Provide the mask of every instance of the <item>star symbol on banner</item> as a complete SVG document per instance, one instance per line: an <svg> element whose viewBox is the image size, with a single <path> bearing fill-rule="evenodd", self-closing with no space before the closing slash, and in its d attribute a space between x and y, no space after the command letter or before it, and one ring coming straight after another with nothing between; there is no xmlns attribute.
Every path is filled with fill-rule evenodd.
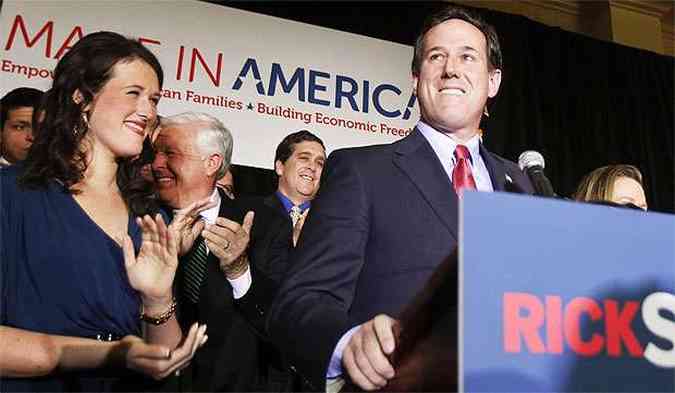
<svg viewBox="0 0 675 393"><path fill-rule="evenodd" d="M252 104L253 103L249 103L247 106L248 111L249 110L253 110L254 108Z"/></svg>

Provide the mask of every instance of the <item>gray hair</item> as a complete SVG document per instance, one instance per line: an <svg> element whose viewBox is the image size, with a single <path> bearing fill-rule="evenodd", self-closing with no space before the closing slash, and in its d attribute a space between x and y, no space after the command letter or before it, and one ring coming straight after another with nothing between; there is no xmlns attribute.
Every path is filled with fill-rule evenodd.
<svg viewBox="0 0 675 393"><path fill-rule="evenodd" d="M222 178L227 172L231 163L231 159L233 147L233 139L229 130L225 127L221 121L214 117L205 113L197 112L186 112L179 114L161 118L161 127L199 123L205 125L197 129L198 133L195 141L201 153L206 155L215 153L219 154L223 157L223 161L216 174L216 179Z"/></svg>

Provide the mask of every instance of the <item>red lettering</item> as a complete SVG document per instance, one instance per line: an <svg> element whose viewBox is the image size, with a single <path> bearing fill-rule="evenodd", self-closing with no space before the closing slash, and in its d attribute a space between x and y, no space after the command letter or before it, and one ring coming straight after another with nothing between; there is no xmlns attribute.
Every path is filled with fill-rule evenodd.
<svg viewBox="0 0 675 393"><path fill-rule="evenodd" d="M53 38L53 21L48 21L38 32L32 39L30 39L23 18L19 15L17 15L12 25L8 39L4 49L7 51L12 47L17 30L21 30L24 41L29 49L33 47L45 32L47 35L47 43L45 49L45 56L49 58L51 55L51 50Z"/></svg>
<svg viewBox="0 0 675 393"><path fill-rule="evenodd" d="M538 329L543 325L544 319L544 311L542 303L533 295L525 293L505 293L503 299L503 313L504 329L503 334L505 352L520 352L520 337L522 336L529 351L535 353L541 353L545 352L544 344L539 334ZM521 310L527 311L528 315L521 317Z"/></svg>
<svg viewBox="0 0 675 393"><path fill-rule="evenodd" d="M640 309L640 303L636 301L619 301L608 298L601 303L586 297L572 298L563 309L562 297L550 295L542 299L532 294L508 292L503 295L503 329L504 351L514 353L521 352L521 336L525 343L525 351L532 353L562 354L565 342L569 349L581 356L595 356L605 351L609 357L620 357L627 353L630 357L640 358L644 356L645 350L634 333L632 324ZM545 349L539 332L545 322L546 344Z"/></svg>
<svg viewBox="0 0 675 393"><path fill-rule="evenodd" d="M138 40L141 44L145 45L148 44L161 45L161 42L153 39L143 37L139 37Z"/></svg>
<svg viewBox="0 0 675 393"><path fill-rule="evenodd" d="M220 79L222 66L222 62L223 54L221 53L218 54L216 76L214 76L212 72L205 62L200 52L195 48L193 48L191 60L191 66L189 80L191 83L194 79L196 61L198 58L200 63L215 86L218 87L220 83Z"/></svg>
<svg viewBox="0 0 675 393"><path fill-rule="evenodd" d="M621 342L623 341L629 354L634 357L642 357L643 349L632 330L631 323L635 316L639 308L639 303L635 301L627 301L624 305L623 309L619 311L619 302L612 300L605 300L605 323L607 347L607 353L609 356L618 357L622 355L622 349Z"/></svg>
<svg viewBox="0 0 675 393"><path fill-rule="evenodd" d="M564 331L566 339L570 348L579 355L588 356L592 356L596 355L603 349L604 339L601 335L594 333L589 341L583 341L580 330L581 316L584 312L589 315L592 321L596 321L602 318L603 313L601 308L594 300L589 298L580 297L571 300L565 309Z"/></svg>
<svg viewBox="0 0 675 393"><path fill-rule="evenodd" d="M558 354L562 353L563 348L562 325L562 299L558 296L546 296L546 325L547 351L550 353L554 353Z"/></svg>
<svg viewBox="0 0 675 393"><path fill-rule="evenodd" d="M80 26L75 26L58 51L55 56L55 59L59 59L63 55L65 51L72 48L71 41L77 37L77 39L72 43L73 45L83 37L83 33Z"/></svg>
<svg viewBox="0 0 675 393"><path fill-rule="evenodd" d="M179 49L179 54L177 62L176 80L181 80L182 71L184 54L184 47L182 44Z"/></svg>

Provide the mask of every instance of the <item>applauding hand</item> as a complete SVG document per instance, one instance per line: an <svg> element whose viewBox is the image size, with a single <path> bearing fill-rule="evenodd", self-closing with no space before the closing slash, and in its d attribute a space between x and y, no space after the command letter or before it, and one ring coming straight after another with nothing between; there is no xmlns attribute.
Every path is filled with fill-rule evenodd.
<svg viewBox="0 0 675 393"><path fill-rule="evenodd" d="M175 350L170 350L164 346L148 344L138 337L134 336L126 336L119 343L116 353L122 360L127 368L140 372L157 380L164 378L172 373L177 372L188 366L196 351L200 347L205 344L208 338L206 334L206 325L199 326L196 322L192 327L182 343Z"/></svg>
<svg viewBox="0 0 675 393"><path fill-rule="evenodd" d="M172 285L178 263L177 258L177 249L176 234L166 226L161 215L157 214L154 219L147 215L136 220L142 231L142 242L139 254L135 255L133 244L130 237L126 234L123 247L125 265L130 285L140 293L145 303L163 302L159 299L172 299Z"/></svg>
<svg viewBox="0 0 675 393"><path fill-rule="evenodd" d="M234 279L242 275L248 269L248 259L245 252L249 244L251 228L253 224L254 212L250 211L245 215L242 225L236 222L222 217L217 218L215 225L207 225L202 234L208 248L212 252L218 257L221 269L229 279Z"/></svg>
<svg viewBox="0 0 675 393"><path fill-rule="evenodd" d="M185 208L177 211L169 227L179 236L178 245L178 255L185 255L192 247L195 240L203 230L205 226L204 221L200 219L200 213L215 206L217 204L208 198L203 200L194 202Z"/></svg>

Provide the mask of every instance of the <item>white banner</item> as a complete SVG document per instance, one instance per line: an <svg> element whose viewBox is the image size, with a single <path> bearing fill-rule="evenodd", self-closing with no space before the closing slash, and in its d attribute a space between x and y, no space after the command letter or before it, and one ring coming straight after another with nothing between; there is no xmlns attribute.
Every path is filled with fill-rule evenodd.
<svg viewBox="0 0 675 393"><path fill-rule="evenodd" d="M275 148L284 136L301 129L308 129L323 139L329 151L342 147L389 143L407 134L418 118L418 108L413 98L410 70L413 47L206 3L186 1L3 1L1 13L0 95L22 85L47 90L51 84L53 68L66 51L83 36L94 31L109 30L141 39L159 58L165 73L163 96L159 107L161 115L171 115L190 110L208 113L220 119L232 132L235 140L233 163L272 169Z"/></svg>

